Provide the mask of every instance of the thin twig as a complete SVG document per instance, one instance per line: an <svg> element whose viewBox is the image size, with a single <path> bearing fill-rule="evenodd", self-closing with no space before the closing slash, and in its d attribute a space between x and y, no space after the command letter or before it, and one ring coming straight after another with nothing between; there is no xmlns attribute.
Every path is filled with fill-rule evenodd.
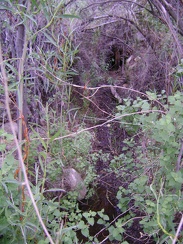
<svg viewBox="0 0 183 244"><path fill-rule="evenodd" d="M172 244L176 244L176 243L178 239L179 234L181 231L181 229L183 225L183 214L182 217L180 221L179 225L177 229L177 231L174 238L172 242Z"/></svg>
<svg viewBox="0 0 183 244"><path fill-rule="evenodd" d="M148 98L146 99L150 99L151 97L145 93L139 91L132 88L125 87L116 85L112 86L114 85L103 85L95 87L87 87L74 84L72 84L68 82L64 81L55 75L44 66L42 64L42 66L45 70L48 73L54 78L58 81L61 82L61 83L72 87L79 88L86 90L90 90L95 92L95 94L101 89L105 88L109 88L113 87L114 88L118 88L122 90L125 90L133 92L138 94L142 96ZM167 110L163 104L156 99L153 100L153 101L159 104L165 111ZM54 81L53 82L54 84Z"/></svg>
<svg viewBox="0 0 183 244"><path fill-rule="evenodd" d="M54 138L53 142L54 141L59 140L65 138L73 137L78 135L79 134L84 132L87 131L101 127L108 124L112 122L115 122L120 119L124 117L138 114L144 114L158 112L156 113L167 114L164 111L160 110L148 110L146 111L142 111L126 114L114 117L108 120L107 120L103 123L89 127L88 127L84 129L79 130L76 132L65 135L60 137ZM51 138L45 137L41 139L45 140L49 140ZM31 140L36 140L40 138L35 138Z"/></svg>
<svg viewBox="0 0 183 244"><path fill-rule="evenodd" d="M181 146L177 161L176 168L176 172L178 172L180 170L181 160L183 153L183 140L181 140Z"/></svg>
<svg viewBox="0 0 183 244"><path fill-rule="evenodd" d="M61 137L55 138L53 141L59 140L63 138L72 137L77 135L85 131L90 131L88 130L94 129L100 127L101 127L115 121L124 117L138 114L141 114L154 113L154 112L166 114L164 111L160 110L149 110L145 111L142 111L126 114L114 117L108 120L101 124L89 127L78 131ZM50 139L48 138L41 138L44 139Z"/></svg>

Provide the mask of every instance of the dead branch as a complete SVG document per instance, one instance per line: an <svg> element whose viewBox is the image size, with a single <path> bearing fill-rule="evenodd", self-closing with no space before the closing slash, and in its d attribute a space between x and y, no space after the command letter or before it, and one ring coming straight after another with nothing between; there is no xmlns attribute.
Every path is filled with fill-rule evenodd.
<svg viewBox="0 0 183 244"><path fill-rule="evenodd" d="M176 244L178 239L179 234L181 231L183 224L183 214L182 217L180 221L179 226L178 226L176 234L173 240L172 244Z"/></svg>

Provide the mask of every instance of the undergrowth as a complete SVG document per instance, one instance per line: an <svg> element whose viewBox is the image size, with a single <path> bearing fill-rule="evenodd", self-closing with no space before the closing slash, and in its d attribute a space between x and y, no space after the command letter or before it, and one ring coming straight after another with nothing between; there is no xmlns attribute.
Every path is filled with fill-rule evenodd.
<svg viewBox="0 0 183 244"><path fill-rule="evenodd" d="M125 128L131 137L130 139L126 140L121 155L115 157L111 162L111 168L124 180L125 184L119 188L117 195L119 209L123 212L129 211L130 215L129 220L134 217L134 212L141 220L139 222L143 229L145 236L153 237L156 243L171 243L175 236L176 230L180 220L180 214L183 210L182 181L183 183L182 154L182 143L183 131L182 124L183 114L182 110L183 96L178 90L174 95L167 97L163 92L159 96L154 93L147 92L147 99L138 98L135 100L126 99L123 104L117 107L118 112L115 117L120 121L121 127ZM181 235L178 243L182 242ZM130 113L134 115L125 116Z"/></svg>
<svg viewBox="0 0 183 244"><path fill-rule="evenodd" d="M82 212L79 208L77 191L66 192L63 188L62 181L63 168L74 168L81 174L88 192L85 198L92 197L97 176L95 170L95 164L98 160L107 161L110 157L100 152L92 153L92 144L95 139L93 134L86 130L86 125L82 123L78 125L77 117L78 109L71 102L72 87L71 76L77 73L72 68L77 58L78 46L73 46L73 19L79 19L79 17L70 13L64 14L65 6L62 2L54 1L29 1L25 4L7 0L0 4L6 19L2 26L2 32L6 37L0 47L0 59L2 84L0 88L2 115L2 125L7 125L8 119L18 123L18 134L12 135L9 124L8 131L1 128L0 133L1 140L0 147L1 156L0 161L0 243L37 243L41 244L52 243L80 243L85 236L87 243L102 243L106 240L126 244L125 235L134 220L138 219L143 232L140 236L147 239L151 238L158 243L170 243L177 237L176 232L183 209L182 185L183 179L182 159L183 149L183 109L183 95L178 90L168 97L163 90L161 94L149 92L135 99L126 98L121 105L117 106L116 116L112 120L118 121L130 139L126 139L121 154L111 158L109 172L113 172L125 183L119 187L117 194L118 206L120 214L111 223L109 217L104 210ZM83 74L83 80L85 87L90 86L94 87L102 79L96 71L96 65L93 61L88 74ZM15 54L10 38L10 33L13 35L16 28L21 26L24 30L24 43L21 38L16 37L17 45L22 45L21 55ZM96 224L101 225L101 232L106 229L108 233L101 242L98 239L98 233L92 236L88 228ZM88 90L83 91L84 96L84 110L89 109ZM182 60L175 73L181 82L182 76ZM27 115L23 111L26 106L23 96L27 94L28 105L32 110L27 109ZM97 31L92 42L96 46L101 31ZM108 69L102 57L101 64L103 70ZM177 242L183 243L181 233L179 233ZM180 81L174 90L182 89ZM4 96L6 85L8 89L8 97ZM26 116L31 126L27 127ZM36 45L36 39L40 45Z"/></svg>

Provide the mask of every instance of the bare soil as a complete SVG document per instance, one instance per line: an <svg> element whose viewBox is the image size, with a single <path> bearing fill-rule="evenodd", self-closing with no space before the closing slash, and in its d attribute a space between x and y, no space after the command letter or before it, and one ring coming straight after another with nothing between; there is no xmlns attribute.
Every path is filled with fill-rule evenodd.
<svg viewBox="0 0 183 244"><path fill-rule="evenodd" d="M120 129L119 123L115 122L114 123L108 124L98 127L94 130L95 134L95 141L93 145L93 150L97 151L101 150L104 154L107 153L109 154L109 160L106 162L99 160L96 164L96 170L99 177L98 183L93 197L87 200L82 201L80 204L80 209L84 211L90 211L88 210L99 211L103 208L105 213L109 216L111 223L118 215L123 216L117 205L118 203L116 196L119 186L124 186L125 183L118 177L116 176L114 172L109 172L110 162L113 157L120 154L121 150L124 145L123 143L124 139L128 137L127 133L121 128ZM93 98L94 103L90 103L89 108L88 108L95 116L98 120L97 124L102 124L106 121L109 114L114 114L116 108L117 102L113 95L111 93L110 88L105 88L99 90ZM144 234L142 228L139 223L142 218L138 218L133 221L131 226L126 231L124 235L125 240L132 244L153 244L156 243L152 240L150 240L148 236ZM108 234L108 233L102 225L95 224L94 226L90 226L90 235L98 237L99 241L103 241ZM81 241L86 242L82 235L78 235ZM101 243L109 244L111 241L107 240ZM135 212L137 217L141 216L141 213ZM91 121L87 125L92 126ZM117 240L113 243L119 243Z"/></svg>

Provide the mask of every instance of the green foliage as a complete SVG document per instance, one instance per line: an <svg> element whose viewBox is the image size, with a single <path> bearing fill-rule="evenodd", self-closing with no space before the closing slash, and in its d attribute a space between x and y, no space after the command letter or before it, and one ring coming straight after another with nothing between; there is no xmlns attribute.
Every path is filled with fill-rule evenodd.
<svg viewBox="0 0 183 244"><path fill-rule="evenodd" d="M127 141L126 139L123 149L124 153L115 158L111 162L111 167L128 182L128 187L120 187L117 196L119 201L118 206L122 212L127 211L129 205L133 200L133 205L140 212L145 214L140 222L145 232L160 242L166 238L168 240L175 235L175 229L177 224L176 213L181 212L183 208L182 202L183 198L181 191L183 179L183 173L182 166L179 165L180 170L177 171L177 162L183 135L183 127L182 123L183 115L182 107L183 101L183 93L177 92L173 95L168 97L168 102L166 105L164 94L158 95L148 92L149 101L138 98L133 101L128 99L124 101L124 105L117 106L118 112L116 116L121 122L121 126L133 137ZM138 140L134 138L139 138Z"/></svg>
<svg viewBox="0 0 183 244"><path fill-rule="evenodd" d="M91 143L92 135L88 131L84 131L81 133L75 134L66 128L66 124L62 127L57 124L51 124L45 131L50 128L50 133L48 133L51 137L47 141L43 140L41 134L34 131L31 137L32 142L30 147L29 155L30 159L29 163L34 164L37 158L37 151L40 151L39 156L40 154L39 160L41 160L48 165L46 166L50 176L53 175L54 180L62 171L62 166L69 167L71 166L75 168L79 171L84 173L88 170L92 174L93 167L90 163L90 158L89 154L91 149ZM83 127L79 127L77 131L82 131Z"/></svg>
<svg viewBox="0 0 183 244"><path fill-rule="evenodd" d="M0 194L1 198L0 204L1 208L0 215L0 221L1 225L0 230L2 243L26 243L24 242L31 243L31 241L36 241L43 244L44 234L40 226L28 195L26 195L26 201L24 204L24 211L19 210L19 196L18 187L21 183L14 179L15 160L8 156L1 169L0 186ZM76 230L81 230L82 235L91 239L88 229L88 225L93 225L95 221L94 218L97 213L91 211L83 213L79 210L77 201L76 200L77 196L74 192L69 194L67 198L62 198L60 202L56 201L54 198L49 200L44 197L46 191L42 190L43 179L39 180L39 168L37 168L36 182L36 186L30 185L39 210L51 235L64 243L77 243L77 234ZM49 171L45 172L49 174Z"/></svg>
<svg viewBox="0 0 183 244"><path fill-rule="evenodd" d="M68 119L73 122L75 116L71 117L70 100L71 88L64 84L75 73L71 70L79 47L73 47L73 31L66 22L73 18L77 18L76 15L65 14L64 3L57 1L41 1L37 2L33 0L20 4L16 1L5 1L0 3L0 9L5 9L9 11L3 24L2 28L6 28L6 33L11 33L14 27L12 23L21 24L25 26L25 39L27 40L29 48L26 49L24 53L26 57L22 62L22 71L21 81L26 80L29 106L36 108L37 105L44 112L40 115L44 126L40 127L36 124L33 125L33 132L30 133L30 144L28 162L28 173L31 180L30 186L41 216L50 234L56 243L78 243L77 230L82 228L83 236L89 236L87 224L84 229L81 223L83 217L91 226L94 222L94 213L82 215L78 208L76 192L72 192L59 203L58 198L60 187L56 187L57 181L61 182L62 166L72 166L86 176L86 186L95 178L94 167L90 162L89 154L91 147L91 140L92 136L89 132L84 131L73 136L67 136L73 134L72 129L67 124ZM1 131L2 141L0 146L2 157L0 175L0 243L49 243L49 240L45 239L45 235L35 213L32 203L26 189L23 188L24 182L18 181L14 174L19 169L19 164L15 150L15 145L10 146L13 140L13 136ZM11 49L11 42L7 44L2 42L5 60L4 63L9 84L9 91L13 92L17 92L18 86L17 75L21 75L18 69L16 53L12 52L15 48ZM60 99L61 107L61 113L58 107L56 99ZM2 86L1 86L1 94L5 94ZM78 131L84 129L80 125ZM13 16L16 16L16 21L14 22ZM20 97L24 94L22 90L22 94L18 93ZM36 94L32 96L33 89ZM7 18L12 15L12 20ZM34 115L36 117L36 111L33 111ZM42 95L47 96L46 100ZM70 217L69 221L66 216ZM58 120L59 115L61 119Z"/></svg>
<svg viewBox="0 0 183 244"><path fill-rule="evenodd" d="M30 186L39 211L48 231L56 243L79 243L77 234L80 230L82 236L88 239L87 243L98 242L97 237L90 235L89 226L100 225L108 231L108 237L111 242L116 241L126 244L123 237L125 231L131 224L135 215L135 209L139 213L144 232L155 238L158 243L169 242L174 235L177 224L176 213L183 211L182 194L183 171L181 161L177 171L177 162L183 135L182 112L183 95L179 92L167 98L163 92L159 95L148 91L145 97L134 100L125 98L123 105L118 106L116 117L131 138L124 141L124 146L120 155L116 156L111 160L110 167L127 185L121 186L117 194L118 208L125 214L111 223L109 217L104 210L83 212L79 208L77 200L77 192L70 192L66 195L62 196L61 182L62 166L75 167L85 178L86 187L92 183L96 176L93 164L99 159L105 161L109 160L109 155L98 152L91 155L91 148L92 134L84 129L85 125L78 125L76 118L78 109L70 106L71 90L69 84L71 76L76 73L72 70L78 51L78 46L73 46L73 29L66 23L69 19L78 18L78 16L64 12L65 4L61 1L25 1L21 4L16 1L5 0L0 2L0 9L7 11L6 21L3 21L2 29L6 29L5 34L7 43L3 42L4 58L4 63L7 74L9 89L13 95L20 87L20 82L27 81L27 92L29 105L37 105L42 124L40 129L36 123L30 134L30 150L28 160L28 172L30 179ZM25 184L23 180L18 181L15 173L19 168L19 163L12 135L0 130L2 139L0 146L1 155L0 186L0 243L49 243L38 220L29 195L24 187ZM12 43L7 40L20 25L25 25L25 37L26 41L24 59L17 56L10 47ZM102 53L100 67L93 59L88 73L84 71L83 78L84 85L95 86L103 78L99 76L99 70L107 71L110 64L106 64ZM97 28L91 41L94 49L100 41L101 31ZM177 68L177 77L182 79L182 59L180 64ZM88 109L90 104L89 100L85 98L83 104L84 109ZM147 24L152 27L153 20L147 17ZM144 24L143 16L147 16L147 12L143 11L141 20ZM156 29L161 31L162 27L158 21ZM18 98L23 97L23 91L19 90ZM23 63L18 69L18 60ZM1 85L0 95L4 93ZM83 95L87 97L87 89ZM31 95L36 90L35 97ZM88 195L92 196L92 190ZM109 77L108 83L112 82Z"/></svg>
<svg viewBox="0 0 183 244"><path fill-rule="evenodd" d="M61 128L49 114L46 115L47 127L37 128L30 133L29 166L29 173L36 185L31 184L31 188L38 206L40 212L51 235L64 243L78 243L77 230L81 230L81 234L89 239L93 238L89 235L88 225L94 225L96 212L87 212L83 213L79 210L77 200L77 192L71 192L64 196L59 203L58 198L51 197L62 189L56 188L57 182L61 184L62 165L75 167L80 172L85 175L85 185L87 186L93 181L96 176L94 170L94 164L90 163L91 158L90 153L92 136L90 132L84 131L73 136L66 136L73 133L66 127L66 123ZM18 166L18 161L13 157L14 149L14 143L11 150L6 152L5 157L2 164L0 182L1 210L0 219L1 227L0 231L2 243L21 243L35 241L39 243L49 243L44 240L44 235L33 209L29 196L26 195L25 211L19 210L19 202L22 196L18 191L18 187L22 184L14 178L14 173ZM6 148L6 143L11 144L14 137L2 130L1 136L7 139L1 145L2 153ZM49 182L53 189L45 190L45 183L48 187ZM81 126L77 131L84 130ZM66 137L61 139L58 137Z"/></svg>

